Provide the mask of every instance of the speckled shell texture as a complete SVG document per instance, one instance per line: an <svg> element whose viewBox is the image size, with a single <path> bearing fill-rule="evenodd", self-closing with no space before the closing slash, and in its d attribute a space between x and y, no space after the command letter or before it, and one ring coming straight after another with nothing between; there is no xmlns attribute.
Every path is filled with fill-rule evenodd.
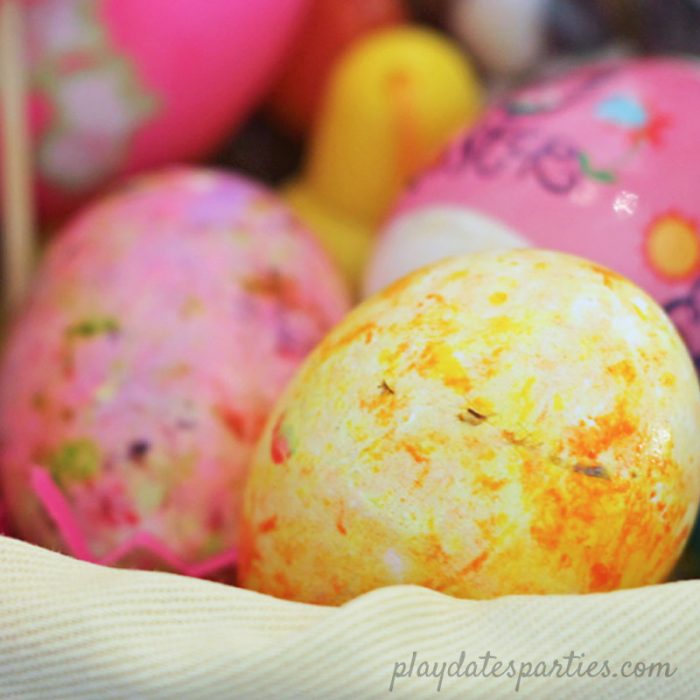
<svg viewBox="0 0 700 700"><path fill-rule="evenodd" d="M597 265L565 254L531 250L493 251L456 258L406 277L355 309L310 356L270 418L255 457L245 496L240 575L243 586L281 597L335 605L373 588L391 584L418 584L461 597L488 598L504 594L581 593L663 582L680 554L695 517L700 491L700 391L689 353L668 318L648 296L627 280Z"/></svg>
<svg viewBox="0 0 700 700"><path fill-rule="evenodd" d="M683 335L700 370L700 200L697 183L700 176L700 123L695 116L700 108L700 61L677 58L650 58L588 65L513 93L491 107L476 127L455 138L438 162L408 189L381 237L368 275L371 292L380 289L398 276L448 255L481 249L523 245L558 250L594 260L631 279L663 305Z"/></svg>
<svg viewBox="0 0 700 700"><path fill-rule="evenodd" d="M315 241L272 194L246 180L209 171L180 169L152 176L89 209L58 236L43 260L29 303L12 330L0 371L0 473L10 516L20 535L32 541L104 563L161 567L195 575L210 575L235 561L241 493L252 449L274 402L300 362L345 311L348 303L340 279Z"/></svg>

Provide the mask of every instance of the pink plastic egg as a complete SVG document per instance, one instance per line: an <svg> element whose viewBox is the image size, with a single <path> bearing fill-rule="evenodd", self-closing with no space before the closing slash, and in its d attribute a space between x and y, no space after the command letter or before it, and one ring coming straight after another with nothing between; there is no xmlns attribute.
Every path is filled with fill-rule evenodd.
<svg viewBox="0 0 700 700"><path fill-rule="evenodd" d="M39 195L44 213L54 216L63 214L117 177L167 163L187 161L205 156L218 142L235 128L272 82L308 0L44 0L28 3L27 29L31 66L31 109L36 141Z"/></svg>
<svg viewBox="0 0 700 700"><path fill-rule="evenodd" d="M56 237L43 261L27 305L11 330L0 370L0 479L11 524L25 539L101 563L165 568L192 575L213 575L235 562L241 492L252 448L276 398L301 361L348 307L346 293L322 249L276 197L245 179L199 170L179 170L152 176L90 208Z"/></svg>
<svg viewBox="0 0 700 700"><path fill-rule="evenodd" d="M366 277L366 291L374 291L410 270L446 256L489 247L537 246L572 253L604 264L636 282L664 305L682 332L697 363L700 359L700 124L700 62L681 59L650 59L590 65L555 80L522 90L490 109L476 128L458 138L430 171L416 181L400 202L383 233Z"/></svg>

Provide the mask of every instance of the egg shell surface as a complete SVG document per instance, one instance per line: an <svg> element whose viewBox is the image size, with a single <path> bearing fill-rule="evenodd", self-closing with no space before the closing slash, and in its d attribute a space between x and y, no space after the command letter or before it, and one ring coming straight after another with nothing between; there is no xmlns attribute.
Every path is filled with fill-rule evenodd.
<svg viewBox="0 0 700 700"><path fill-rule="evenodd" d="M598 63L570 72L556 80L528 87L492 107L476 127L457 138L434 166L416 180L400 200L385 228L366 277L366 290L373 293L404 273L445 256L482 248L527 245L564 251L597 261L626 276L652 295L674 318L696 361L700 363L700 199L697 195L697 181L700 174L700 123L694 116L700 109L700 62L670 58Z"/></svg>
<svg viewBox="0 0 700 700"><path fill-rule="evenodd" d="M206 0L35 0L27 5L26 21L30 92L30 111L36 147L37 186L42 213L53 220L64 216L88 197L123 176L166 164L202 158L241 123L275 78L308 1L304 0Z"/></svg>
<svg viewBox="0 0 700 700"><path fill-rule="evenodd" d="M240 577L243 586L272 595L312 603L339 604L374 588L395 584L417 584L460 597L483 599L506 594L556 594L598 592L663 582L679 556L695 519L700 491L700 392L694 368L683 342L662 310L632 283L599 265L560 253L518 250L484 252L449 260L406 277L353 310L311 354L274 410L257 448L245 494Z"/></svg>
<svg viewBox="0 0 700 700"><path fill-rule="evenodd" d="M196 575L207 575L235 561L242 490L253 446L280 391L304 357L347 309L347 295L338 275L314 239L275 196L244 178L199 169L178 169L147 177L85 211L52 242L39 270L28 304L11 329L0 368L0 476L9 516L22 538L102 563L165 568Z"/></svg>

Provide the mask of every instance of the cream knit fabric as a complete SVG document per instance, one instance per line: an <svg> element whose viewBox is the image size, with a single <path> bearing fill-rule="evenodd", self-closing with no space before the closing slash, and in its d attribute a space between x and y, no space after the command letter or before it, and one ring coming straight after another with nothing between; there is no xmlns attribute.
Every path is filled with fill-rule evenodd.
<svg viewBox="0 0 700 700"><path fill-rule="evenodd" d="M105 569L0 536L0 698L83 699L227 698L249 700L370 700L376 698L592 698L621 700L642 698L697 699L700 695L700 580L602 595L504 598L486 602L458 600L416 587L385 588L334 609L286 602L223 585L166 574ZM669 677L576 677L576 668L584 670L592 662L607 662L610 673L633 670L635 663L668 662ZM531 677L523 677L516 693L517 676L484 677L483 656L488 653L519 674L530 665ZM534 677L537 662L542 672L573 652L572 677ZM470 677L453 675L471 662ZM437 691L440 669L445 667L441 690ZM422 677L428 669L438 676Z"/></svg>

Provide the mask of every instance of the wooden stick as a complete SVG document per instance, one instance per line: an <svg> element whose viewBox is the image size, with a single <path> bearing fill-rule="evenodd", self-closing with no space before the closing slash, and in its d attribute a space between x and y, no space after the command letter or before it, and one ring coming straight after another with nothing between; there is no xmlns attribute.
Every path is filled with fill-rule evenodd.
<svg viewBox="0 0 700 700"><path fill-rule="evenodd" d="M8 311L13 311L24 298L30 279L36 246L34 224L31 146L27 113L27 73L21 0L0 0L0 121L2 125L2 155L3 269L0 286L4 288L4 301Z"/></svg>

